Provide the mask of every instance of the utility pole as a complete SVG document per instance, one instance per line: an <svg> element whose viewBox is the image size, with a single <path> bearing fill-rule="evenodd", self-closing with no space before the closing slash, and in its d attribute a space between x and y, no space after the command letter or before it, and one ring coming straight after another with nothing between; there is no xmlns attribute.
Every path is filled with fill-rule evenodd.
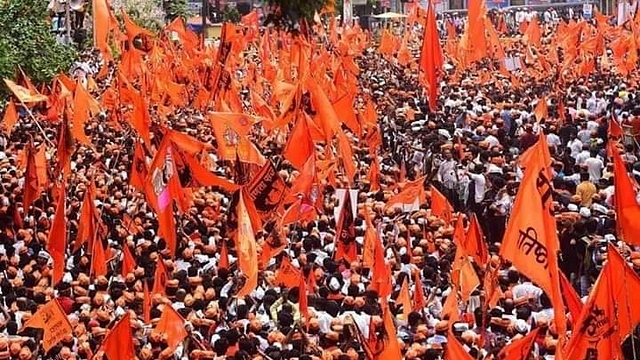
<svg viewBox="0 0 640 360"><path fill-rule="evenodd" d="M65 44L70 44L71 36L71 26L70 5L70 0L66 0L65 3L65 32L66 30L65 37Z"/></svg>
<svg viewBox="0 0 640 360"><path fill-rule="evenodd" d="M206 37L207 19L209 11L208 12L209 6L209 0L202 0L202 9L201 13L202 17L202 44L203 48L205 47L206 43Z"/></svg>

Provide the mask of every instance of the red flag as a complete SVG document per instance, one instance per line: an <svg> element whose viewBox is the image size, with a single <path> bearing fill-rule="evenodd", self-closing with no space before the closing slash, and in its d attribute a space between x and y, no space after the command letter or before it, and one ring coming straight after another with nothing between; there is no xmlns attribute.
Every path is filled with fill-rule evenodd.
<svg viewBox="0 0 640 360"><path fill-rule="evenodd" d="M625 242L635 245L640 245L640 238L634 235L640 233L640 221L636 220L640 218L640 207L636 200L636 192L632 181L627 172L625 164L613 142L609 142L608 148L610 157L613 157L614 171L614 185L615 189L614 196L614 203L617 217L616 224Z"/></svg>
<svg viewBox="0 0 640 360"><path fill-rule="evenodd" d="M451 223L452 219L452 214L454 210L446 197L439 191L433 186L431 188L431 214L438 217L443 220L447 223Z"/></svg>

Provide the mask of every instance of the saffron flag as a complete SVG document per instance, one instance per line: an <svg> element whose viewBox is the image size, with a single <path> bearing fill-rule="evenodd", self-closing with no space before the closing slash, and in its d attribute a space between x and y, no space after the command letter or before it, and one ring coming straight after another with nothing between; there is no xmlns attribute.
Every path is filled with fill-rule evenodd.
<svg viewBox="0 0 640 360"><path fill-rule="evenodd" d="M35 91L31 91L25 87L21 86L10 80L4 79L6 85L13 94L17 97L19 101L23 103L27 103L40 102L47 101L48 97L44 95L40 94Z"/></svg>
<svg viewBox="0 0 640 360"><path fill-rule="evenodd" d="M166 342L170 349L175 350L179 343L188 336L185 326L185 320L170 304L164 306L160 319L153 332L162 335L166 335Z"/></svg>
<svg viewBox="0 0 640 360"><path fill-rule="evenodd" d="M432 112L435 112L437 105L439 75L444 63L440 41L436 23L436 15L432 4L430 3L427 12L423 35L423 42L420 57L420 70L424 72L429 88L429 107Z"/></svg>
<svg viewBox="0 0 640 360"><path fill-rule="evenodd" d="M109 332L106 336L101 348L107 356L109 360L131 360L135 359L135 355L133 339L133 334L131 328L130 314L127 312Z"/></svg>
<svg viewBox="0 0 640 360"><path fill-rule="evenodd" d="M52 299L43 306L39 308L33 316L24 324L23 328L36 328L43 329L44 333L42 339L42 346L45 352L47 352L59 343L69 334L73 332L71 325L64 311L56 299Z"/></svg>
<svg viewBox="0 0 640 360"><path fill-rule="evenodd" d="M533 346L537 338L538 333L540 328L536 328L524 337L511 343L501 350L498 356L499 359L504 360L523 360L528 359L531 352Z"/></svg>
<svg viewBox="0 0 640 360"><path fill-rule="evenodd" d="M604 266L574 327L572 336L565 349L565 359L624 359L621 347L621 343L632 331L640 321L640 309L637 305L640 301L640 279L628 265L616 249L609 245L607 261Z"/></svg>
<svg viewBox="0 0 640 360"><path fill-rule="evenodd" d="M63 179L63 182L59 189L56 209L52 225L50 229L47 244L47 250L50 254L53 260L53 271L52 284L56 284L62 279L65 267L66 241L67 232L66 209L66 187Z"/></svg>
<svg viewBox="0 0 640 360"><path fill-rule="evenodd" d="M350 195L350 192L347 188L342 205L343 203L339 216L336 233L336 249L335 258L337 262L343 259L350 263L357 260L357 251L356 234L353 211Z"/></svg>
<svg viewBox="0 0 640 360"><path fill-rule="evenodd" d="M255 208L263 220L269 219L275 215L287 192L287 185L279 174L271 161L267 160L261 169L248 186L247 189L248 195L255 205Z"/></svg>
<svg viewBox="0 0 640 360"><path fill-rule="evenodd" d="M257 247L250 215L246 206L242 189L239 191L239 201L237 207L238 228L236 234L236 244L238 251L238 268L244 274L246 278L244 285L235 296L242 297L250 294L258 286L258 260Z"/></svg>
<svg viewBox="0 0 640 360"><path fill-rule="evenodd" d="M635 245L640 245L640 239L635 235L640 233L640 207L636 200L637 196L632 181L627 172L625 164L620 155L618 150L611 141L608 146L609 154L613 159L614 171L614 185L615 189L614 196L614 202L616 213L616 224L625 242Z"/></svg>
<svg viewBox="0 0 640 360"><path fill-rule="evenodd" d="M544 290L551 300L553 305L559 334L564 334L566 327L566 321L558 274L557 256L559 249L555 217L554 219L552 200L553 191L548 175L548 164L545 156L546 138L542 138L534 145L536 149L526 166L524 177L515 200L511 218L509 220L500 251L500 255L514 265L516 269L529 278Z"/></svg>

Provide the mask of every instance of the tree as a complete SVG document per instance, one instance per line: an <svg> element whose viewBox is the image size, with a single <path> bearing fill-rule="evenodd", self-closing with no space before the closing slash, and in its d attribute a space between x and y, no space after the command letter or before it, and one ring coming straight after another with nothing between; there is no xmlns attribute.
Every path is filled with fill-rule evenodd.
<svg viewBox="0 0 640 360"><path fill-rule="evenodd" d="M13 0L9 1L0 1L0 31L0 78L14 78L18 64L35 83L48 83L57 73L68 71L77 56L77 51L73 46L60 44L50 31L51 25L47 18L46 3L38 0ZM0 86L0 97L7 96L7 90L3 82Z"/></svg>
<svg viewBox="0 0 640 360"><path fill-rule="evenodd" d="M223 17L224 21L228 21L231 22L236 23L240 21L240 14L235 6L230 6L226 5L224 10Z"/></svg>
<svg viewBox="0 0 640 360"><path fill-rule="evenodd" d="M302 21L311 22L316 13L320 13L323 9L335 6L335 0L266 0L271 10L266 18L265 23L269 23L286 28L289 30L297 30Z"/></svg>
<svg viewBox="0 0 640 360"><path fill-rule="evenodd" d="M185 22L188 17L189 13L188 8L188 0L163 0L163 9L165 13L166 22L170 22L179 17L181 17Z"/></svg>

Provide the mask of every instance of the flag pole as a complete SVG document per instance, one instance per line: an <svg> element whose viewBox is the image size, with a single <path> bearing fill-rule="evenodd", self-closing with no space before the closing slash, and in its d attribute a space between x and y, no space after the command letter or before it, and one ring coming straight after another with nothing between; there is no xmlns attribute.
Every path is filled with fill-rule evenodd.
<svg viewBox="0 0 640 360"><path fill-rule="evenodd" d="M44 138L44 142L45 140L50 145L54 147L56 146L53 142L48 139L46 133L35 117L31 111L26 105L20 98L16 96L16 97L20 103L20 104L27 112L27 113L36 125L42 134Z"/></svg>

